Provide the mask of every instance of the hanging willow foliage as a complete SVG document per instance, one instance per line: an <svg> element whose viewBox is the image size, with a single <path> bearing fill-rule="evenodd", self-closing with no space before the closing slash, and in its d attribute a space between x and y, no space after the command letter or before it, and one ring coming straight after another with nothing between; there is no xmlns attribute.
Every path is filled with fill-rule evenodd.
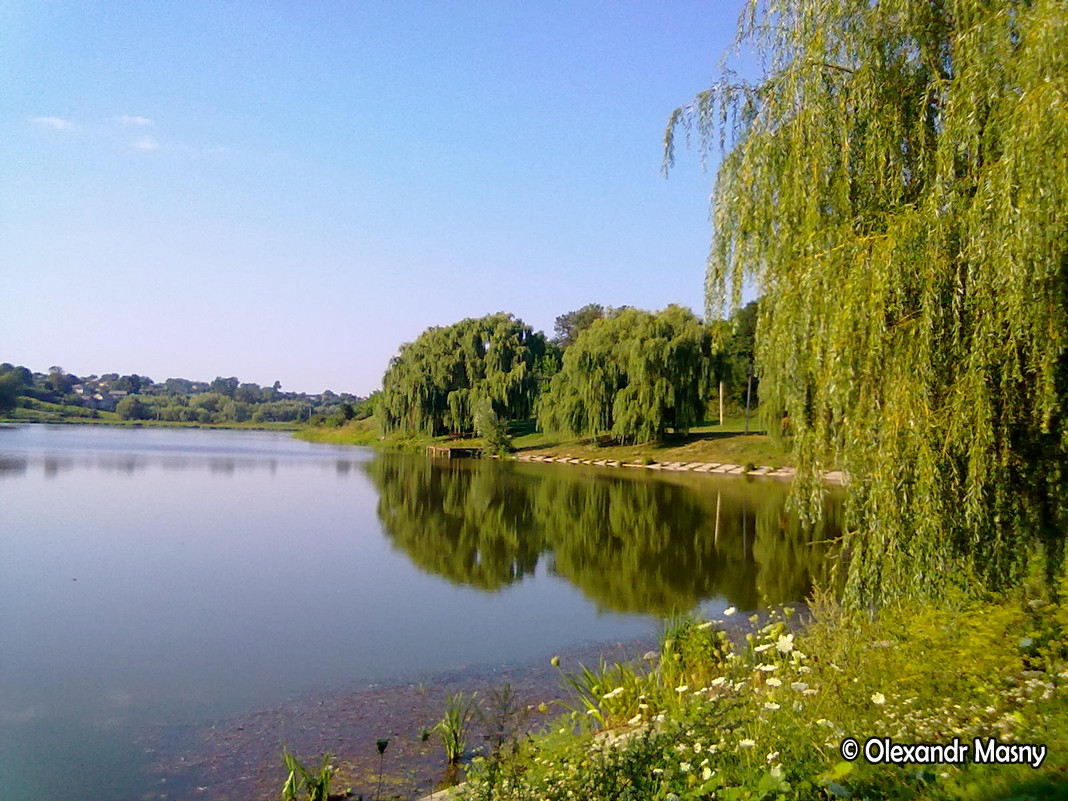
<svg viewBox="0 0 1068 801"><path fill-rule="evenodd" d="M538 407L538 422L543 429L576 435L609 434L622 442L646 442L662 438L668 429L683 432L702 421L712 372L710 331L688 310L674 304L657 314L627 307L607 317L595 320L564 353L561 371L554 376Z"/></svg>
<svg viewBox="0 0 1068 801"><path fill-rule="evenodd" d="M997 589L1019 582L1028 552L1041 544L1051 573L1061 564L1068 517L1068 426L1068 5L1062 0L752 0L740 22L739 44L755 46L767 68L761 81L747 85L730 75L671 116L665 138L665 169L672 163L675 132L696 133L704 156L717 140L724 151L713 195L714 242L709 256L707 289L710 314L739 304L743 281L753 281L763 298L757 352L764 406L791 438L806 478L796 486L802 505L818 494L816 468L842 465L851 476L847 539L853 550L847 594L855 602L937 593L953 583Z"/></svg>
<svg viewBox="0 0 1068 801"><path fill-rule="evenodd" d="M547 361L554 367L555 361L545 337L509 314L500 313L476 319L466 319L450 326L429 328L413 342L403 345L385 373L376 411L385 430L436 435L448 432L468 433L473 430L476 411L481 403L488 401L494 414L506 421L530 419Z"/></svg>

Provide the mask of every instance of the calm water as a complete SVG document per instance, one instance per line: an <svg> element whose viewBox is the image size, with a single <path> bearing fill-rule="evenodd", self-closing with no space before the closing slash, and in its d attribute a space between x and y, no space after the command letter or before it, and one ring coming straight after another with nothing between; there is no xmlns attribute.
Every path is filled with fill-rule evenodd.
<svg viewBox="0 0 1068 801"><path fill-rule="evenodd" d="M731 603L744 610L798 600L825 569L824 548L801 535L783 508L785 487L776 482L684 475L666 479L632 471L488 462L432 463L421 457L377 455L365 450L300 443L284 433L28 426L0 429L0 795L5 801L64 796L101 800L140 799L147 793L139 735L147 727L198 725L277 704L292 696L485 663L534 659L576 643L646 636L664 615L696 609L715 614Z"/></svg>

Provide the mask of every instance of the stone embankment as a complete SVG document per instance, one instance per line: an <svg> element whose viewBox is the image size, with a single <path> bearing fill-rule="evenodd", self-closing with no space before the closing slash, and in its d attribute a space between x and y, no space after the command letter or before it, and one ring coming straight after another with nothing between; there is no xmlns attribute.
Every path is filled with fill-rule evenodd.
<svg viewBox="0 0 1068 801"><path fill-rule="evenodd" d="M725 475L769 477L790 480L797 474L795 468L789 467L776 468L764 466L748 469L744 466L729 463L703 462L631 463L608 459L590 459L574 458L569 455L559 456L551 456L539 454L520 454L514 457L516 461L596 466L678 472L689 472ZM843 471L833 470L823 472L823 477L826 482L834 484L845 484L845 476Z"/></svg>

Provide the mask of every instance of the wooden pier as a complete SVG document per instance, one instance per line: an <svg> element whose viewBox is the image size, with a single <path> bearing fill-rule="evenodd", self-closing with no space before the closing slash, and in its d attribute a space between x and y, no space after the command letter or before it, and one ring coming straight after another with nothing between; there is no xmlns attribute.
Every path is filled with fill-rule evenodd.
<svg viewBox="0 0 1068 801"><path fill-rule="evenodd" d="M426 450L427 456L434 458L456 459L463 458L479 458L481 455L481 450L477 448L451 447L428 446Z"/></svg>

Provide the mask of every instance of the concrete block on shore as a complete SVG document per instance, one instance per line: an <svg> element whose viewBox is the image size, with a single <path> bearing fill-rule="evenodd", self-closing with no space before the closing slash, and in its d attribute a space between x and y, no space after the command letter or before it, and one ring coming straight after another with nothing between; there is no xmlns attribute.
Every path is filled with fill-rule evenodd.
<svg viewBox="0 0 1068 801"><path fill-rule="evenodd" d="M694 472L699 472L701 473L708 472L718 465L715 463L694 463Z"/></svg>

